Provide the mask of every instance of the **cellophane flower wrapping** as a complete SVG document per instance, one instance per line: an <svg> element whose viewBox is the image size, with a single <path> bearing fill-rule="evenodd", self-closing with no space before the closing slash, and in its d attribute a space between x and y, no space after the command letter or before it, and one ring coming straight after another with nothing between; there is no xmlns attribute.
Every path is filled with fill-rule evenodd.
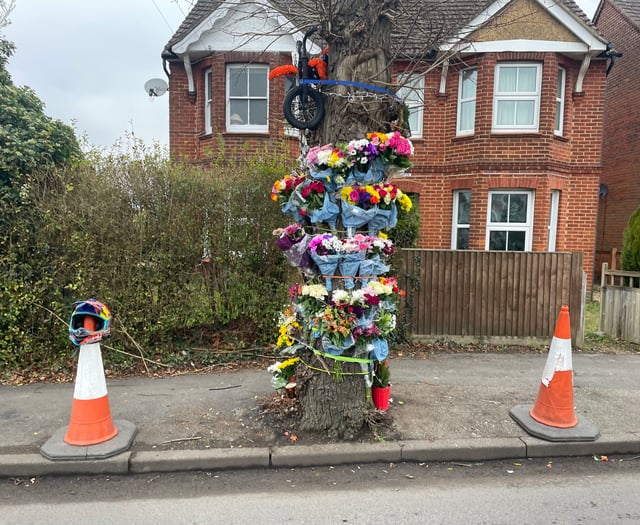
<svg viewBox="0 0 640 525"><path fill-rule="evenodd" d="M342 203L342 210L341 214L343 225L347 228L355 229L365 226L376 215L378 210L377 206L373 206L369 209L365 209L351 204L343 200Z"/></svg>
<svg viewBox="0 0 640 525"><path fill-rule="evenodd" d="M360 252L343 253L340 259L339 264L340 275L343 277L343 282L346 289L352 289L356 286L353 277L358 275L360 263L365 259L366 253L365 251L358 251Z"/></svg>
<svg viewBox="0 0 640 525"><path fill-rule="evenodd" d="M336 230L337 221L340 209L329 192L325 192L323 205L320 209L312 211L309 215L310 222L313 224L317 224L322 222L326 222L332 230Z"/></svg>
<svg viewBox="0 0 640 525"><path fill-rule="evenodd" d="M361 278L362 285L364 286L377 277L386 273L389 271L389 266L384 263L377 254L371 258L361 261L359 269L359 274Z"/></svg>
<svg viewBox="0 0 640 525"><path fill-rule="evenodd" d="M397 208L395 203L392 203L389 209L383 209L379 207L375 216L369 221L367 226L370 234L373 235L381 230L395 227L397 225L398 217Z"/></svg>

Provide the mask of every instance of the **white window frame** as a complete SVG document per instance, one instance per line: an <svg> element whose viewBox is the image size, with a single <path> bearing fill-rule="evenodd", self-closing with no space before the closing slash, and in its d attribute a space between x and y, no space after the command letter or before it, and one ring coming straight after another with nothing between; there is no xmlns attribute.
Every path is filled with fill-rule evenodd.
<svg viewBox="0 0 640 525"><path fill-rule="evenodd" d="M212 134L212 70L213 69L209 68L204 71L204 130L205 134Z"/></svg>
<svg viewBox="0 0 640 525"><path fill-rule="evenodd" d="M513 189L506 189L504 190L496 189L489 191L488 198L485 249L490 251L490 233L494 231L516 232L525 231L525 242L524 251L532 251L532 241L535 193L533 190ZM497 194L520 195L527 195L527 213L526 222L522 223L508 222L496 222L492 221L491 213L492 203L492 196Z"/></svg>
<svg viewBox="0 0 640 525"><path fill-rule="evenodd" d="M459 207L460 195L467 192L469 203L471 202L471 189L462 189L453 191L453 213L452 218L451 241L451 249L456 250L463 249L465 248L459 248L457 244L458 236L458 232L463 229L470 230L470 223L464 223L458 222L459 216Z"/></svg>
<svg viewBox="0 0 640 525"><path fill-rule="evenodd" d="M399 76L399 81L400 87L398 91L398 96L403 99L409 110L410 118L417 120L415 128L412 124L410 119L412 137L423 137L424 112L424 101L425 79L424 73L412 73Z"/></svg>
<svg viewBox="0 0 640 525"><path fill-rule="evenodd" d="M565 99L566 77L566 70L560 66L558 69L558 83L556 95L556 102L555 106L556 112L554 130L555 135L562 136L563 134Z"/></svg>
<svg viewBox="0 0 640 525"><path fill-rule="evenodd" d="M458 93L457 115L456 126L456 136L467 135L471 135L474 133L475 123L475 110L477 94L477 67L471 67L461 70L459 74ZM475 78L476 88L472 97L463 97L463 84L465 81L465 74L475 72ZM464 129L462 127L462 106L469 104L473 104L474 109L473 112L474 116L472 126ZM472 82L474 80L467 79Z"/></svg>
<svg viewBox="0 0 640 525"><path fill-rule="evenodd" d="M237 132L244 133L251 132L266 133L269 129L269 84L267 78L269 69L267 65L251 64L237 64L228 64L226 68L226 123L226 130L229 132ZM258 97L249 95L236 97L231 97L230 92L230 77L233 69L256 69L264 71L266 92L263 96ZM231 99L238 100L265 100L267 113L266 118L266 122L264 125L240 124L231 122Z"/></svg>
<svg viewBox="0 0 640 525"><path fill-rule="evenodd" d="M557 230L560 198L561 192L558 190L551 190L550 197L550 206L548 226L548 234L547 251L552 252L556 251Z"/></svg>
<svg viewBox="0 0 640 525"><path fill-rule="evenodd" d="M540 63L528 62L506 62L497 64L495 70L492 127L492 131L498 133L529 132L537 132L539 128L539 122L541 90L542 67ZM534 67L536 70L536 84L535 91L523 91L499 92L500 75L503 70L515 68L519 69ZM534 102L533 118L533 122L526 124L518 124L514 123L504 124L498 124L498 108L501 102ZM516 111L513 115L518 115Z"/></svg>

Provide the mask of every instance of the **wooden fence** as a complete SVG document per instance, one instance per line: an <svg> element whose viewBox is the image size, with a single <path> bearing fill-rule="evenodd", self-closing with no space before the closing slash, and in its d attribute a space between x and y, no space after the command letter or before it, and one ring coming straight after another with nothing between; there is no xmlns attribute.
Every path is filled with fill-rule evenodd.
<svg viewBox="0 0 640 525"><path fill-rule="evenodd" d="M602 266L601 279L601 298L600 321L599 329L607 335L640 344L640 272L609 270L606 262Z"/></svg>
<svg viewBox="0 0 640 525"><path fill-rule="evenodd" d="M572 342L578 345L582 344L584 332L584 302L586 281L582 267L583 253L511 252L431 250L407 249L400 251L394 263L399 271L400 284L407 292L404 314L412 338L432 340L443 338L465 341L508 342L541 342L549 345L562 304L570 308Z"/></svg>

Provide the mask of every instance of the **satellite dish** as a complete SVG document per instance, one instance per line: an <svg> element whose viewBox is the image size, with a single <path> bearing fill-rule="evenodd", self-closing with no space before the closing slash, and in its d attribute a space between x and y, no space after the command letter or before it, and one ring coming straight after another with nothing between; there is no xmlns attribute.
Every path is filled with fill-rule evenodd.
<svg viewBox="0 0 640 525"><path fill-rule="evenodd" d="M158 97L164 95L168 90L168 86L166 81L162 79L158 78L154 78L149 80L145 83L144 88L147 93L150 97Z"/></svg>

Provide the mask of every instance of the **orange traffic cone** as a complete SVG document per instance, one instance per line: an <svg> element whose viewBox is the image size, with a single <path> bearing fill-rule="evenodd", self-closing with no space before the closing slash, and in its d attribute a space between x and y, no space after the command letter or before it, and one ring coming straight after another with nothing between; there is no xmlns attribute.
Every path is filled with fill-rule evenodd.
<svg viewBox="0 0 640 525"><path fill-rule="evenodd" d="M571 334L569 310L567 306L562 306L557 321L546 363L542 376L537 399L534 405L519 405L512 408L509 413L515 421L531 435L551 441L595 441L599 436L599 430L589 422L584 419L579 420L574 411L573 378L573 371L571 349Z"/></svg>
<svg viewBox="0 0 640 525"><path fill-rule="evenodd" d="M69 427L63 441L70 445L81 446L98 444L112 439L119 431L112 421L101 353L100 343L80 344L78 366ZM84 328L94 332L96 328L96 320L87 315L84 320Z"/></svg>
<svg viewBox="0 0 640 525"><path fill-rule="evenodd" d="M562 306L558 319L543 373L537 399L530 412L531 417L538 422L549 426L561 428L571 428L579 423L574 411L573 381L570 322L569 310L567 306Z"/></svg>

